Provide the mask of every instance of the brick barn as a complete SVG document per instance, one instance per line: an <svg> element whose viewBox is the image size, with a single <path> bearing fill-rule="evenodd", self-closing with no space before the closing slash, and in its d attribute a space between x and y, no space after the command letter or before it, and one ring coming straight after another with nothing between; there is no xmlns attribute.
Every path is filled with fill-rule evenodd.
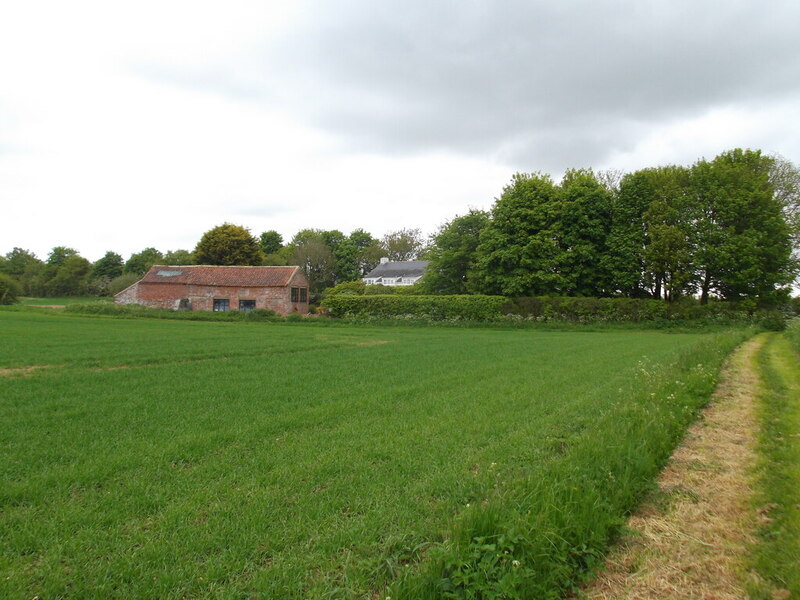
<svg viewBox="0 0 800 600"><path fill-rule="evenodd" d="M215 311L270 309L284 315L294 313L306 314L308 310L308 281L298 266L152 266L141 280L115 295L115 304L138 304L156 308Z"/></svg>

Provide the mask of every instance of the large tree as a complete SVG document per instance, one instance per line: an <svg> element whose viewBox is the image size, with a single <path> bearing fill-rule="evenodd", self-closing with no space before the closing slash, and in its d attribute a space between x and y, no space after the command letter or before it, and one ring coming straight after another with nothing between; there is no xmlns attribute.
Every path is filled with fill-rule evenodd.
<svg viewBox="0 0 800 600"><path fill-rule="evenodd" d="M154 264L163 264L164 260L163 254L155 248L149 247L137 253L132 254L126 262L124 266L124 272L140 276L143 276Z"/></svg>
<svg viewBox="0 0 800 600"><path fill-rule="evenodd" d="M560 253L560 202L559 191L549 175L539 173L527 174L518 173L513 176L511 183L505 187L502 195L496 200L491 212L491 223L481 232L476 265L476 283L479 289L485 293L520 296L560 294L564 292L565 282L559 267Z"/></svg>
<svg viewBox="0 0 800 600"><path fill-rule="evenodd" d="M259 240L261 249L264 255L269 255L278 252L283 246L283 238L281 234L274 230L270 230L261 233Z"/></svg>
<svg viewBox="0 0 800 600"><path fill-rule="evenodd" d="M564 282L563 292L568 295L581 296L604 296L612 292L608 275L600 259L607 252L607 240L611 225L611 192L600 183L591 170L569 170L565 174L560 186L562 205L560 209L560 242L562 251L559 260L559 269Z"/></svg>
<svg viewBox="0 0 800 600"><path fill-rule="evenodd" d="M122 256L112 251L107 251L104 256L97 260L92 267L91 278L96 279L104 278L110 280L120 276L123 272L123 268L124 264Z"/></svg>
<svg viewBox="0 0 800 600"><path fill-rule="evenodd" d="M259 242L250 232L247 228L229 223L225 223L206 232L198 243L194 251L195 262L200 265L261 265L264 259Z"/></svg>
<svg viewBox="0 0 800 600"><path fill-rule="evenodd" d="M791 231L781 200L776 196L774 184L770 179L772 161L758 151L735 149L718 156L711 161L700 160L692 168L692 192L694 200L701 209L697 225L697 248L695 258L700 278L701 301L705 303L712 292L727 300L751 299L769 302L786 293L787 287L794 279L797 265L792 257Z"/></svg>
<svg viewBox="0 0 800 600"><path fill-rule="evenodd" d="M465 294L472 290L472 278L476 263L479 238L482 231L488 226L490 219L488 212L473 209L464 215L458 216L442 225L434 237L428 255L430 261L422 284L428 292L439 294Z"/></svg>
<svg viewBox="0 0 800 600"><path fill-rule="evenodd" d="M425 247L425 242L422 236L420 229L400 229L400 230L389 232L381 239L381 246L384 252L384 256L388 257L390 261L410 261L418 259Z"/></svg>
<svg viewBox="0 0 800 600"><path fill-rule="evenodd" d="M309 289L312 296L317 296L326 288L335 285L336 257L325 239L333 237L329 232L313 229L304 229L297 233L289 244L291 251L289 262L300 266L309 282Z"/></svg>

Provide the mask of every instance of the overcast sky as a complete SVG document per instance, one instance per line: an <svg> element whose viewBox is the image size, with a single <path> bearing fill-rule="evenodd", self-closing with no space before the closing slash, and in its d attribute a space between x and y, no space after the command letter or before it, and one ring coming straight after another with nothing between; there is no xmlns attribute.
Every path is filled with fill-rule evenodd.
<svg viewBox="0 0 800 600"><path fill-rule="evenodd" d="M451 2L350 0L228 2L0 0L0 255L19 245L44 258L54 245L70 245L92 261L112 249L125 257L150 245L165 250L192 249L204 231L227 221L248 227L255 234L276 228L287 240L303 227L350 230L361 227L376 235L410 226L432 234L444 221L473 208L489 208L515 171L545 171L558 179L567 167L631 170L670 163L687 164L734 147L758 148L800 163L800 4L795 0L593 0L460 0Z"/></svg>

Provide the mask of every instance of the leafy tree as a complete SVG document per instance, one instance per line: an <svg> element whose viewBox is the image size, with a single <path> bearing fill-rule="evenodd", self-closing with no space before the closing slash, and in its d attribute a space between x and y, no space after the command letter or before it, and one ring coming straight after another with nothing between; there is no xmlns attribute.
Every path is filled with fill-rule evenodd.
<svg viewBox="0 0 800 600"><path fill-rule="evenodd" d="M160 251L149 246L140 252L132 254L125 264L123 269L124 273L131 273L142 277L153 265L164 263L164 257Z"/></svg>
<svg viewBox="0 0 800 600"><path fill-rule="evenodd" d="M10 252L5 255L5 260L2 267L2 271L17 281L22 287L23 293L31 295L35 294L35 284L39 277L40 273L44 266L44 262L37 258L35 254L27 250L15 246Z"/></svg>
<svg viewBox="0 0 800 600"><path fill-rule="evenodd" d="M611 223L606 242L606 252L601 259L601 264L608 278L608 291L613 295L622 295L632 297L641 297L649 295L644 282L644 252L649 241L644 223L644 214L652 199L652 191L650 179L643 170L624 175L619 186L619 192L611 197Z"/></svg>
<svg viewBox="0 0 800 600"><path fill-rule="evenodd" d="M65 258L62 264L58 266L53 277L48 280L44 285L45 293L49 296L76 296L85 294L87 291L87 284L88 276L91 270L91 263L86 259L76 254Z"/></svg>
<svg viewBox="0 0 800 600"><path fill-rule="evenodd" d="M692 167L691 178L693 199L700 208L697 226L697 249L695 257L700 278L701 302L707 302L709 295L713 292L727 300L749 299L770 301L787 293L785 287L794 280L797 266L792 258L791 231L784 212L784 207L770 179L771 160L758 151L735 149L717 156L713 161L700 160Z"/></svg>
<svg viewBox="0 0 800 600"><path fill-rule="evenodd" d="M178 266L185 265L195 265L194 256L189 250L180 249L165 252L163 259L164 263L168 265Z"/></svg>
<svg viewBox="0 0 800 600"><path fill-rule="evenodd" d="M562 205L560 209L560 235L561 255L559 259L559 268L563 282L563 291L566 295L577 296L603 296L611 293L609 277L601 261L607 250L607 240L611 226L611 208L612 194L598 180L591 170L569 170L565 174L560 187Z"/></svg>
<svg viewBox="0 0 800 600"><path fill-rule="evenodd" d="M491 221L481 232L475 271L477 287L484 293L517 296L546 295L563 293L565 282L558 266L561 252L559 237L560 203L559 192L549 175L538 173L527 174L517 173L493 206L491 212Z"/></svg>
<svg viewBox="0 0 800 600"><path fill-rule="evenodd" d="M125 273L110 281L106 289L106 293L113 296L137 282L141 277L133 273Z"/></svg>
<svg viewBox="0 0 800 600"><path fill-rule="evenodd" d="M356 260L358 276L362 277L372 270L380 263L380 259L384 254L380 241L364 230L359 228L351 232L349 238L358 250Z"/></svg>
<svg viewBox="0 0 800 600"><path fill-rule="evenodd" d="M194 250L195 263L202 265L261 265L264 259L259 242L246 227L225 223L210 230L204 234Z"/></svg>
<svg viewBox="0 0 800 600"><path fill-rule="evenodd" d="M331 249L326 242L326 237L322 231L313 229L304 229L295 235L290 244L292 251L289 262L300 266L309 281L309 292L316 297L326 288L335 284L336 259Z"/></svg>
<svg viewBox="0 0 800 600"><path fill-rule="evenodd" d="M262 232L259 239L261 249L264 255L274 254L280 250L283 246L283 239L280 233L274 230Z"/></svg>
<svg viewBox="0 0 800 600"><path fill-rule="evenodd" d="M18 282L10 276L2 273L0 273L0 305L9 305L18 302L18 298L22 293L22 287Z"/></svg>
<svg viewBox="0 0 800 600"><path fill-rule="evenodd" d="M56 266L60 266L64 265L67 259L74 256L78 256L78 253L75 249L63 246L57 246L52 249L48 256L46 263L47 265Z"/></svg>
<svg viewBox="0 0 800 600"><path fill-rule="evenodd" d="M423 280L423 287L431 293L444 294L465 294L470 292L472 288L470 279L475 268L479 237L490 221L489 212L472 209L466 215L458 216L442 225L433 240L428 257L430 261Z"/></svg>
<svg viewBox="0 0 800 600"><path fill-rule="evenodd" d="M644 170L650 184L651 201L643 216L644 225L650 242L644 250L645 282L650 287L653 297L672 301L683 295L694 291L696 278L693 267L694 236L693 227L696 220L696 209L688 194L688 168L675 166Z"/></svg>
<svg viewBox="0 0 800 600"><path fill-rule="evenodd" d="M425 243L421 233L420 229L402 229L397 231L389 232L382 238L381 245L384 255L388 257L390 261L407 261L416 260L425 247Z"/></svg>
<svg viewBox="0 0 800 600"><path fill-rule="evenodd" d="M122 274L124 264L122 256L112 251L107 251L104 256L94 263L91 273L91 278L96 279L105 278L110 280Z"/></svg>

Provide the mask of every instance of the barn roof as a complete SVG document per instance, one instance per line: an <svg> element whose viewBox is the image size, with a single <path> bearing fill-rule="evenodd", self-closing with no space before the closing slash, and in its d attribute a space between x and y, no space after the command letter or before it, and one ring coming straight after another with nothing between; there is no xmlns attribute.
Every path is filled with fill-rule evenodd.
<svg viewBox="0 0 800 600"><path fill-rule="evenodd" d="M286 287L300 267L296 266L177 266L155 265L141 278L141 283L174 283L215 286L250 287Z"/></svg>

